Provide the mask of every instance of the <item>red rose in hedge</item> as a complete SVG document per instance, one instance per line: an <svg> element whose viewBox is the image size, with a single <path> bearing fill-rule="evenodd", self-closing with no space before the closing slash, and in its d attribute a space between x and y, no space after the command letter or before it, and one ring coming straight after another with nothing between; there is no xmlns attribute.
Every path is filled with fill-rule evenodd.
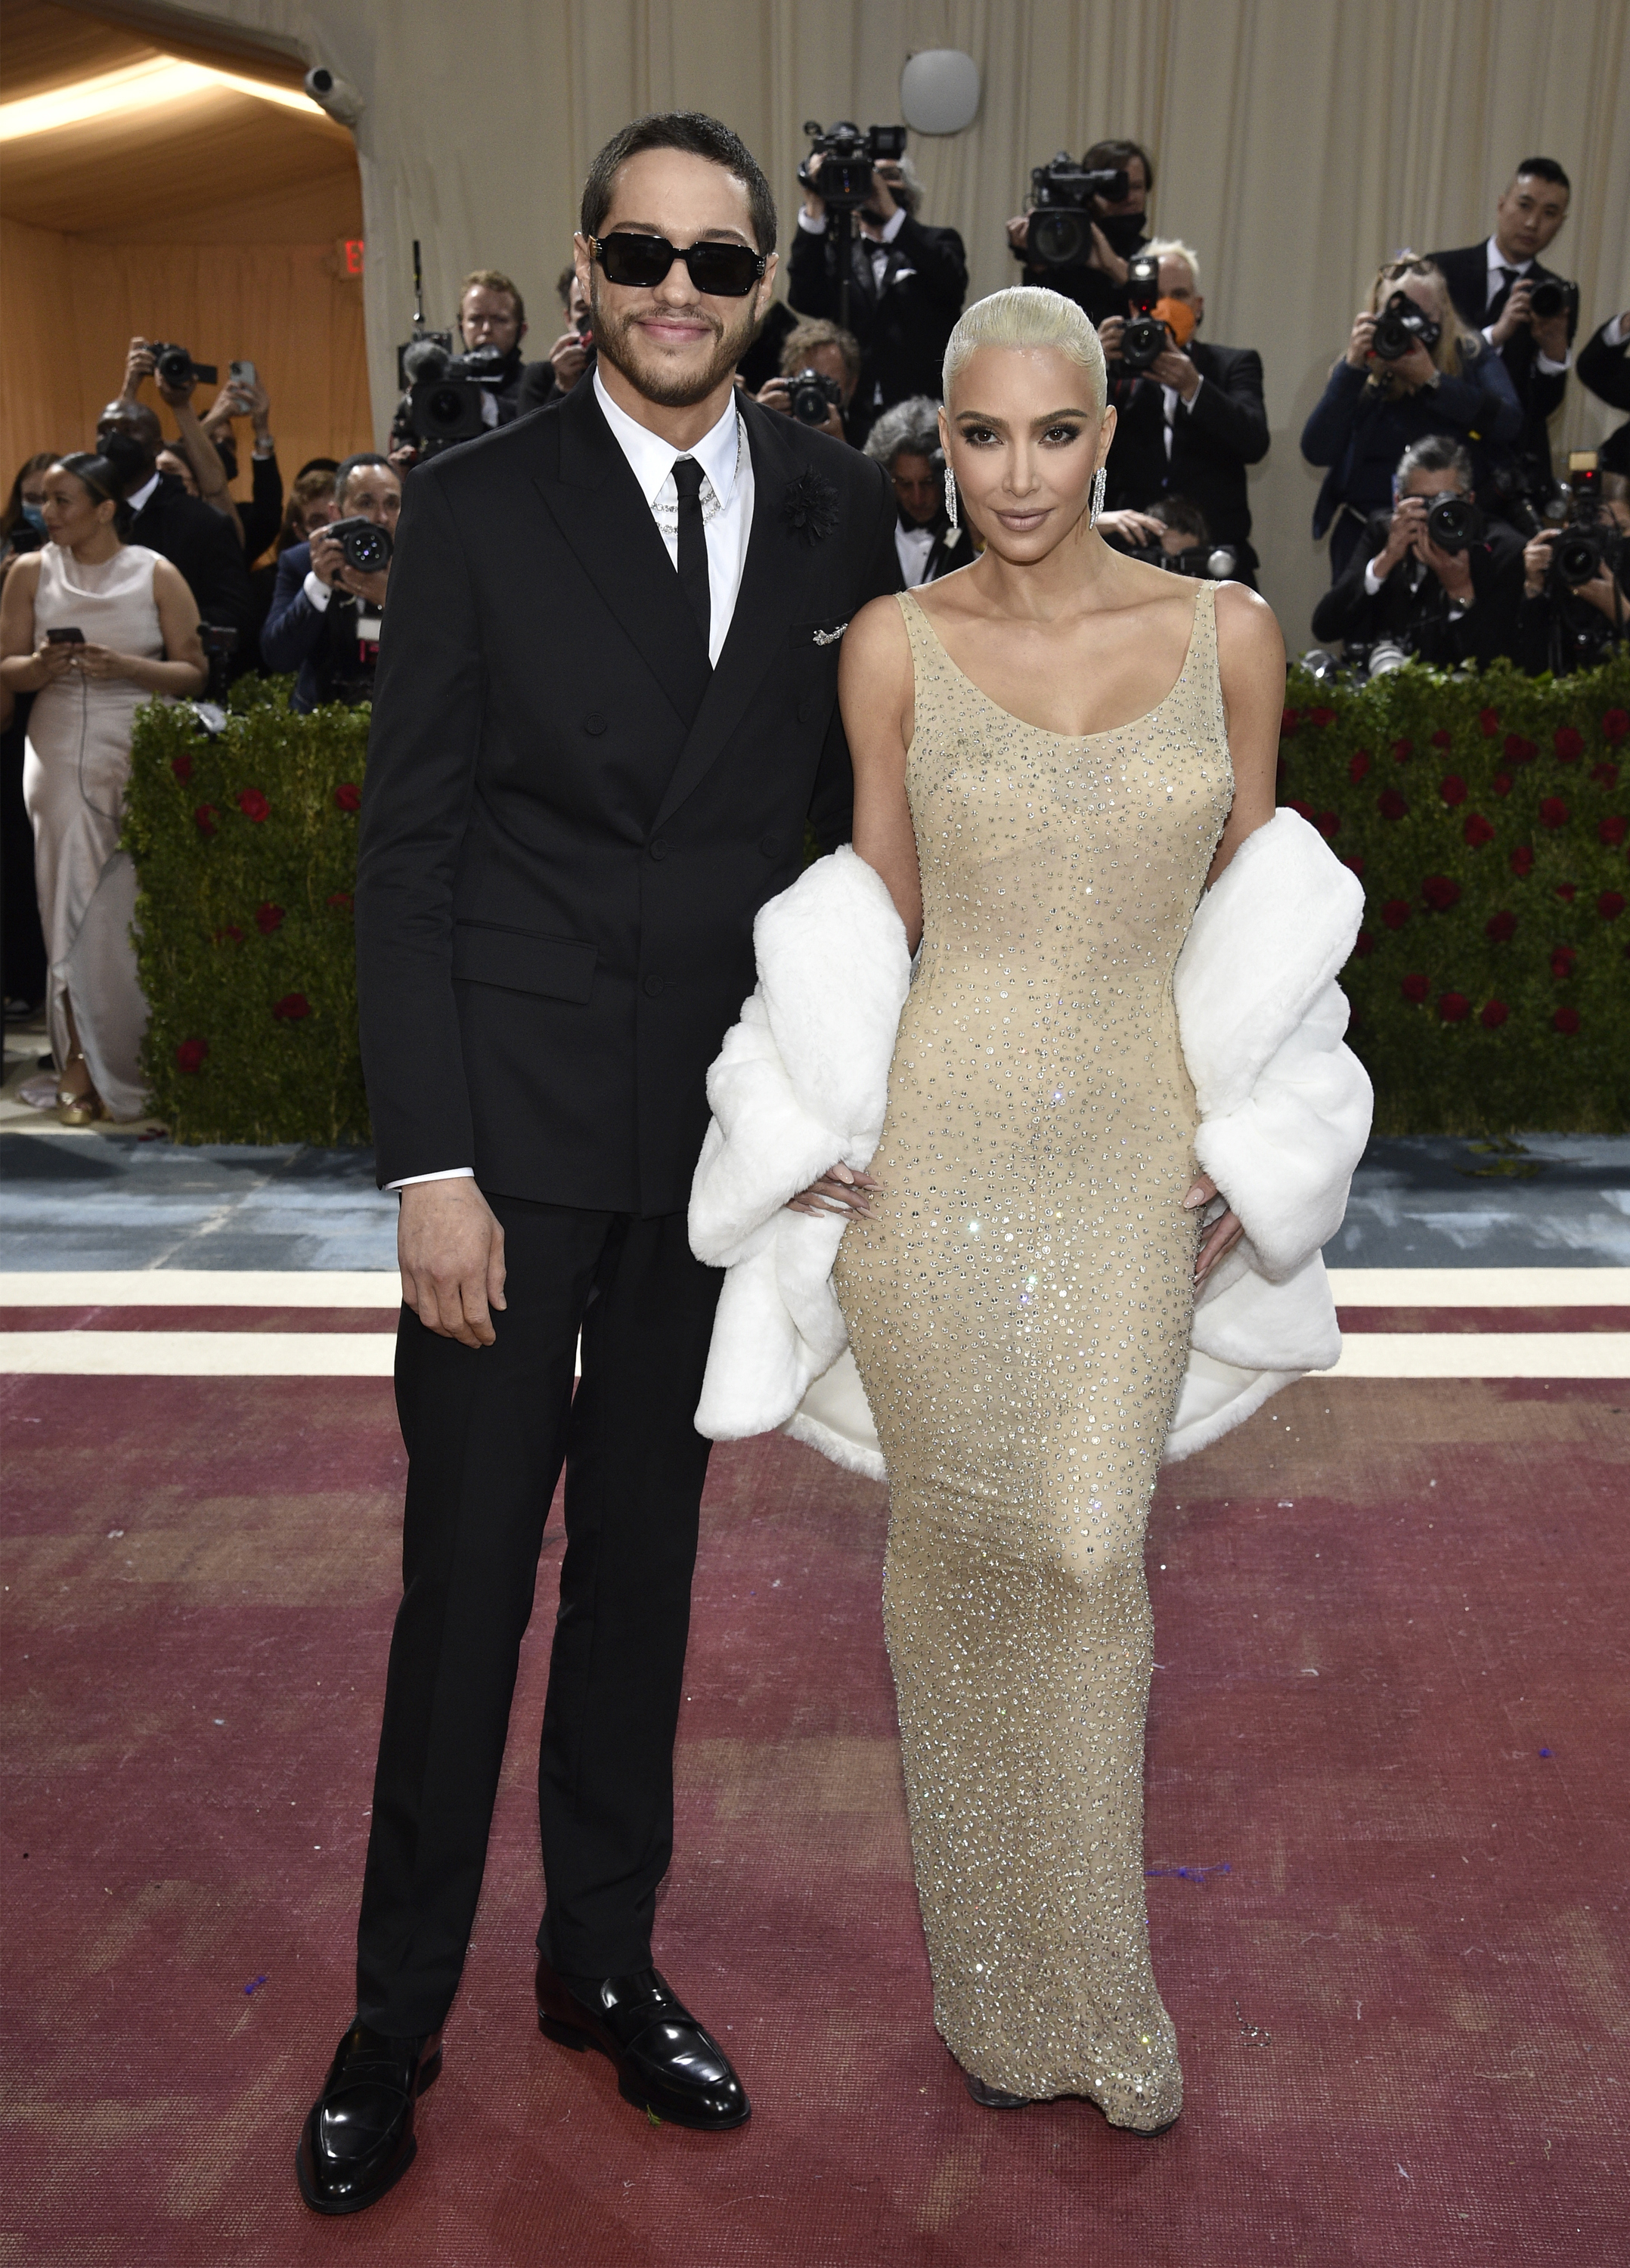
<svg viewBox="0 0 1630 2268"><path fill-rule="evenodd" d="M1448 1022L1457 1022L1464 1020L1470 1014L1471 1004L1466 996L1455 990L1442 995L1438 1003L1438 1012L1442 1020Z"/></svg>
<svg viewBox="0 0 1630 2268"><path fill-rule="evenodd" d="M1294 708L1287 707L1282 711L1281 722L1281 737L1288 737L1295 733L1300 719L1300 712Z"/></svg>
<svg viewBox="0 0 1630 2268"><path fill-rule="evenodd" d="M216 807L211 805L204 804L195 808L194 814L195 821L200 832L207 836L214 835L217 830L215 825Z"/></svg>
<svg viewBox="0 0 1630 2268"><path fill-rule="evenodd" d="M1531 873L1534 863L1534 854L1530 847L1523 844L1513 850L1508 862L1512 873L1520 879L1525 878Z"/></svg>
<svg viewBox="0 0 1630 2268"><path fill-rule="evenodd" d="M296 1021L311 1014L310 1004L306 996L299 992L291 992L275 1004L271 1012L275 1019Z"/></svg>
<svg viewBox="0 0 1630 2268"><path fill-rule="evenodd" d="M326 902L329 907L348 911L351 909L354 902L352 893L342 891L330 894Z"/></svg>
<svg viewBox="0 0 1630 2268"><path fill-rule="evenodd" d="M229 941L234 943L242 942L244 932L237 925L231 925L214 933L211 942L218 944Z"/></svg>
<svg viewBox="0 0 1630 2268"><path fill-rule="evenodd" d="M1615 707L1604 713L1601 726L1603 736L1610 744L1616 745L1630 735L1630 711Z"/></svg>
<svg viewBox="0 0 1630 2268"><path fill-rule="evenodd" d="M1578 761L1583 752L1584 743L1582 734L1575 727L1565 725L1556 729L1553 737L1553 745L1556 756L1560 762L1572 762Z"/></svg>
<svg viewBox="0 0 1630 2268"><path fill-rule="evenodd" d="M1539 806L1538 815L1542 824L1552 829L1559 829L1567 825L1570 816L1568 806L1560 797L1548 797L1542 799Z"/></svg>
<svg viewBox="0 0 1630 2268"><path fill-rule="evenodd" d="M1367 957L1375 951L1376 941L1370 932L1361 930L1355 940L1354 952L1357 956Z"/></svg>
<svg viewBox="0 0 1630 2268"><path fill-rule="evenodd" d="M1430 908L1439 912L1449 910L1461 898L1461 886L1451 878L1444 875L1430 875L1424 879L1421 887L1423 899Z"/></svg>
<svg viewBox="0 0 1630 2268"><path fill-rule="evenodd" d="M1499 711L1492 708L1486 708L1479 713L1479 727L1485 737L1492 738L1497 731L1499 724Z"/></svg>
<svg viewBox="0 0 1630 2268"><path fill-rule="evenodd" d="M1338 814L1332 811L1326 810L1317 814L1314 823L1318 832L1328 841L1339 830L1340 821Z"/></svg>
<svg viewBox="0 0 1630 2268"><path fill-rule="evenodd" d="M1483 1026L1489 1028L1497 1028L1508 1020L1509 1011L1507 1004L1496 998L1491 998L1482 1008L1479 1020Z"/></svg>
<svg viewBox="0 0 1630 2268"><path fill-rule="evenodd" d="M1354 751L1350 760L1348 770L1350 780L1355 784L1361 783L1370 769L1372 759L1368 749L1361 748Z"/></svg>
<svg viewBox="0 0 1630 2268"><path fill-rule="evenodd" d="M355 813L359 810L361 797L360 786L353 783L343 783L336 788L334 799L336 806L342 812Z"/></svg>
<svg viewBox="0 0 1630 2268"><path fill-rule="evenodd" d="M1405 798L1395 789L1389 788L1383 791L1378 799L1378 808L1383 817L1390 821L1396 821L1407 814L1409 806Z"/></svg>
<svg viewBox="0 0 1630 2268"><path fill-rule="evenodd" d="M1560 982L1572 979L1577 957L1576 949L1567 946L1560 946L1553 950L1550 965L1553 977Z"/></svg>
<svg viewBox="0 0 1630 2268"><path fill-rule="evenodd" d="M1308 711L1309 721L1316 727L1322 729L1326 727L1335 721L1337 712L1331 708L1317 705Z"/></svg>
<svg viewBox="0 0 1630 2268"><path fill-rule="evenodd" d="M208 1042L201 1039L195 1038L184 1041L176 1047L175 1058L178 1067L184 1072L196 1075L210 1050Z"/></svg>
<svg viewBox="0 0 1630 2268"><path fill-rule="evenodd" d="M1510 764L1523 764L1532 761L1538 753L1536 743L1519 734L1514 733L1507 734L1502 747L1503 757Z"/></svg>
<svg viewBox="0 0 1630 2268"><path fill-rule="evenodd" d="M1581 1021L1579 1012L1571 1006L1563 1006L1556 1010L1552 1020L1554 1028L1560 1033L1570 1035L1578 1033Z"/></svg>
<svg viewBox="0 0 1630 2268"><path fill-rule="evenodd" d="M1501 943L1508 942L1515 933L1517 925L1516 915L1508 909L1501 909L1485 924L1485 934L1492 942Z"/></svg>
<svg viewBox="0 0 1630 2268"><path fill-rule="evenodd" d="M1391 752L1396 762L1401 765L1409 762L1413 753L1413 742L1406 738L1399 738L1391 742Z"/></svg>
<svg viewBox="0 0 1630 2268"><path fill-rule="evenodd" d="M1604 760L1593 767L1590 776L1595 783L1610 791L1618 785L1619 776L1619 768L1616 763Z"/></svg>
<svg viewBox="0 0 1630 2268"><path fill-rule="evenodd" d="M1570 882L1556 886L1555 895L1566 902L1572 903L1576 895L1576 887Z"/></svg>
<svg viewBox="0 0 1630 2268"><path fill-rule="evenodd" d="M1287 799L1286 807L1295 812L1310 824L1314 819L1314 813L1311 806L1304 800L1292 798Z"/></svg>
<svg viewBox="0 0 1630 2268"><path fill-rule="evenodd" d="M1598 831L1600 840L1606 845L1616 848L1625 842L1627 826L1626 818L1621 814L1610 814L1600 821Z"/></svg>
<svg viewBox="0 0 1630 2268"><path fill-rule="evenodd" d="M262 935L270 935L281 927L285 918L284 909L272 902L263 902L257 907L255 917L256 926Z"/></svg>
<svg viewBox="0 0 1630 2268"><path fill-rule="evenodd" d="M1387 902L1383 909L1382 917L1386 925L1393 931L1400 930L1409 919L1412 910L1410 902L1400 898L1394 898Z"/></svg>
<svg viewBox="0 0 1630 2268"><path fill-rule="evenodd" d="M238 794L236 800L240 812L254 824L262 823L269 814L270 805L262 792L255 789L246 789Z"/></svg>
<svg viewBox="0 0 1630 2268"><path fill-rule="evenodd" d="M1468 791L1465 781L1457 774L1445 777L1440 784L1440 795L1446 805L1451 807L1457 806L1466 799Z"/></svg>
<svg viewBox="0 0 1630 2268"><path fill-rule="evenodd" d="M1411 1003L1419 1005L1425 1002L1429 993L1429 980L1423 973L1405 975L1401 983L1400 989L1403 998Z"/></svg>
<svg viewBox="0 0 1630 2268"><path fill-rule="evenodd" d="M191 757L184 753L172 759L171 770L177 780L183 783L189 781L193 774L194 767Z"/></svg>
<svg viewBox="0 0 1630 2268"><path fill-rule="evenodd" d="M1510 776L1505 772L1494 775L1492 784L1494 792L1503 799L1510 794L1514 784Z"/></svg>
<svg viewBox="0 0 1630 2268"><path fill-rule="evenodd" d="M1431 734L1430 738L1432 746L1441 748L1447 747L1452 744L1452 735L1447 728L1440 727Z"/></svg>
<svg viewBox="0 0 1630 2268"><path fill-rule="evenodd" d="M1365 866L1365 859L1361 856L1348 856L1343 858L1341 863L1351 870L1358 878L1361 879Z"/></svg>
<svg viewBox="0 0 1630 2268"><path fill-rule="evenodd" d="M1616 920L1624 913L1626 901L1622 894L1610 890L1601 894L1597 902L1598 913L1604 920Z"/></svg>
<svg viewBox="0 0 1630 2268"><path fill-rule="evenodd" d="M1464 839L1468 846L1473 849L1480 848L1494 839L1495 830L1493 825L1484 815L1475 812L1469 814L1464 823L1463 831Z"/></svg>

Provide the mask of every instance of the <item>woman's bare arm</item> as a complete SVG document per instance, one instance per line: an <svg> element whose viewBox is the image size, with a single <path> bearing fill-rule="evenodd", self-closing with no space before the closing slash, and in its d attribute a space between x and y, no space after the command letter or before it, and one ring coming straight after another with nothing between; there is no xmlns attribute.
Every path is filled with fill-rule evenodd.
<svg viewBox="0 0 1630 2268"><path fill-rule="evenodd" d="M42 645L37 652L34 607L41 555L35 552L17 560L7 574L0 598L0 678L12 693L37 690L64 674L71 648Z"/></svg>
<svg viewBox="0 0 1630 2268"><path fill-rule="evenodd" d="M1216 598L1218 657L1235 788L1233 803L1207 876L1207 887L1216 881L1246 837L1272 817L1275 806L1278 752L1286 680L1285 648L1277 621L1265 601L1242 585L1229 583L1219 588Z"/></svg>

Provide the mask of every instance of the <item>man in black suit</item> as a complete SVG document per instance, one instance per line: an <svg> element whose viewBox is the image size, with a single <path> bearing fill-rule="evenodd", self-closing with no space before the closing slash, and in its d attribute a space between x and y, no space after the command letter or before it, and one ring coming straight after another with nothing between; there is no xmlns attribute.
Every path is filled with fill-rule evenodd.
<svg viewBox="0 0 1630 2268"><path fill-rule="evenodd" d="M858 446L880 410L915 394L940 395L944 350L966 296L969 271L959 232L920 223L921 186L908 159L880 162L872 173L872 202L854 216L846 312L839 265L839 241L817 189L822 159L814 158L789 256L789 300L798 313L845 325L860 342L862 363L848 436Z"/></svg>
<svg viewBox="0 0 1630 2268"><path fill-rule="evenodd" d="M109 436L120 433L129 444L120 460L132 468L125 500L133 516L127 540L148 547L175 565L191 588L203 622L237 630L240 663L252 657L255 623L254 600L238 523L188 493L180 476L158 471L158 458L164 441L158 416L149 406L123 396L107 404L97 422L98 447L104 450Z"/></svg>
<svg viewBox="0 0 1630 2268"><path fill-rule="evenodd" d="M652 1966L651 1922L672 1845L672 1765L706 1443L693 1426L721 1278L690 1255L684 1210L708 1116L704 1074L754 981L753 917L800 873L806 818L828 847L847 836L852 785L835 696L840 637L857 608L897 584L889 482L864 456L737 396L732 373L774 284L775 205L751 154L717 121L686 114L637 121L601 151L585 185L577 263L592 296L598 369L556 405L431 461L409 481L377 686L356 894L362 1042L381 1182L402 1190L397 1397L409 1456L402 1600L392 1643L359 1930L357 2011L302 2135L297 2166L306 2201L328 2213L371 2204L413 2155L413 2099L435 2074L478 1896L518 1656L551 1492L564 1462L566 1543L538 1771L547 1908L538 1935L537 2015L550 2037L611 2056L628 2099L667 2121L712 2131L741 2124L749 2105L726 2056Z"/></svg>
<svg viewBox="0 0 1630 2268"><path fill-rule="evenodd" d="M1052 290L1079 304L1096 327L1126 311L1129 259L1148 247L1147 203L1154 185L1154 162L1148 152L1131 139L1110 137L1094 144L1081 157L1081 168L1088 172L1119 171L1126 174L1125 195L1114 199L1095 195L1090 201L1087 251L1081 261L1060 265L1041 260L1032 248L1031 233L1039 214L1035 210L1009 220L1007 231L1012 255L1022 264L1024 284Z"/></svg>
<svg viewBox="0 0 1630 2268"><path fill-rule="evenodd" d="M352 707L372 699L391 563L370 571L348 564L341 542L320 528L307 542L291 545L278 559L274 596L259 638L262 663L269 672L298 672L289 706L302 714L330 701ZM394 539L402 497L401 475L387 457L365 451L344 460L335 473L336 519L365 519Z"/></svg>
<svg viewBox="0 0 1630 2268"><path fill-rule="evenodd" d="M1630 411L1630 312L1625 312L1600 325L1579 353L1578 372L1582 385L1612 407ZM1630 474L1630 423L1621 424L1604 441L1598 453L1600 469L1621 475Z"/></svg>
<svg viewBox="0 0 1630 2268"><path fill-rule="evenodd" d="M1427 514L1439 497L1454 497L1471 505L1474 472L1469 451L1449 436L1429 436L1409 446L1398 462L1393 515L1376 515L1343 575L1321 598L1311 618L1314 638L1363 650L1391 642L1424 662L1450 669L1468 660L1482 665L1512 651L1523 580L1523 550L1516 531L1497 519L1472 531L1472 540L1450 546L1435 541Z"/></svg>
<svg viewBox="0 0 1630 2268"><path fill-rule="evenodd" d="M1561 286L1565 280L1539 261L1567 220L1570 197L1569 178L1555 159L1536 157L1523 159L1497 205L1494 231L1479 244L1429 255L1444 276L1452 302L1464 320L1501 354L1523 409L1523 426L1508 453L1515 491L1535 495L1550 490L1553 477L1547 421L1562 404L1578 314L1577 293L1567 288L1565 306L1543 315L1533 311L1533 292L1541 283Z"/></svg>
<svg viewBox="0 0 1630 2268"><path fill-rule="evenodd" d="M1144 373L1129 372L1119 356L1125 324L1120 316L1109 317L1099 328L1118 423L1108 464L1107 504L1110 510L1141 510L1163 495L1184 496L1200 507L1213 543L1231 545L1238 555L1235 578L1255 589L1257 556L1252 547L1246 468L1265 458L1270 443L1261 359L1256 350L1213 346L1193 335L1204 316L1197 254L1175 239L1147 245L1147 255L1158 258L1161 297L1156 312L1171 317L1174 341ZM1175 342L1186 327L1187 344Z"/></svg>

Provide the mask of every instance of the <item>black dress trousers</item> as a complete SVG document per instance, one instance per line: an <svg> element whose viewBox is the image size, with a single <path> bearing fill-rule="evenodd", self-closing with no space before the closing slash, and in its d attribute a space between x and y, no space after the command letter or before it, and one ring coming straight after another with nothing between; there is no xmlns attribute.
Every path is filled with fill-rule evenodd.
<svg viewBox="0 0 1630 2268"><path fill-rule="evenodd" d="M693 1258L682 1214L639 1219L487 1194L506 1236L506 1309L494 1312L495 1345L473 1351L429 1331L404 1307L396 1349L396 1394L409 1467L403 1537L403 1595L394 1629L358 1935L358 2015L382 2033L406 2036L440 2027L457 1986L476 1909L522 1635L529 1619L548 1508L564 1461L566 1544L539 1759L539 1805L547 1907L537 1942L559 1971L591 1977L647 1966L653 1902L673 1847L672 1754L680 1704L700 1498L711 1446L693 1428L722 1275ZM574 1353L580 1330L582 1377L573 1394Z"/></svg>

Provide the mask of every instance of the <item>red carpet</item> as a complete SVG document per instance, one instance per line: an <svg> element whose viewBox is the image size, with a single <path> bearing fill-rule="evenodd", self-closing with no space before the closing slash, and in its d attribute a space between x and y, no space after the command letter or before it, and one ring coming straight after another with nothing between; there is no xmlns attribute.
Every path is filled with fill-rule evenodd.
<svg viewBox="0 0 1630 2268"><path fill-rule="evenodd" d="M998 2115L974 2108L931 2030L877 1606L883 1496L778 1440L719 1453L709 1494L681 1758L680 1859L659 1920L660 1962L737 2054L756 2106L748 2130L716 2139L647 2125L617 2099L610 2067L541 2041L527 2001L539 1885L530 1784L558 1531L546 1562L477 1936L412 2174L380 2207L346 2223L306 2215L291 2175L294 2134L343 2019L394 1560L401 1454L385 1381L11 1378L0 1386L8 1419L5 2194L2 2258L33 2268L566 2264L572 2268L892 2268L1002 2262L1051 2268L1607 2266L1628 2257L1626 1955L1629 1394L1622 1384L1308 1382L1162 1485L1149 1551L1157 1631L1147 1838L1155 1963L1184 2046L1190 2108L1164 2139L1122 2137L1081 2104Z"/></svg>

